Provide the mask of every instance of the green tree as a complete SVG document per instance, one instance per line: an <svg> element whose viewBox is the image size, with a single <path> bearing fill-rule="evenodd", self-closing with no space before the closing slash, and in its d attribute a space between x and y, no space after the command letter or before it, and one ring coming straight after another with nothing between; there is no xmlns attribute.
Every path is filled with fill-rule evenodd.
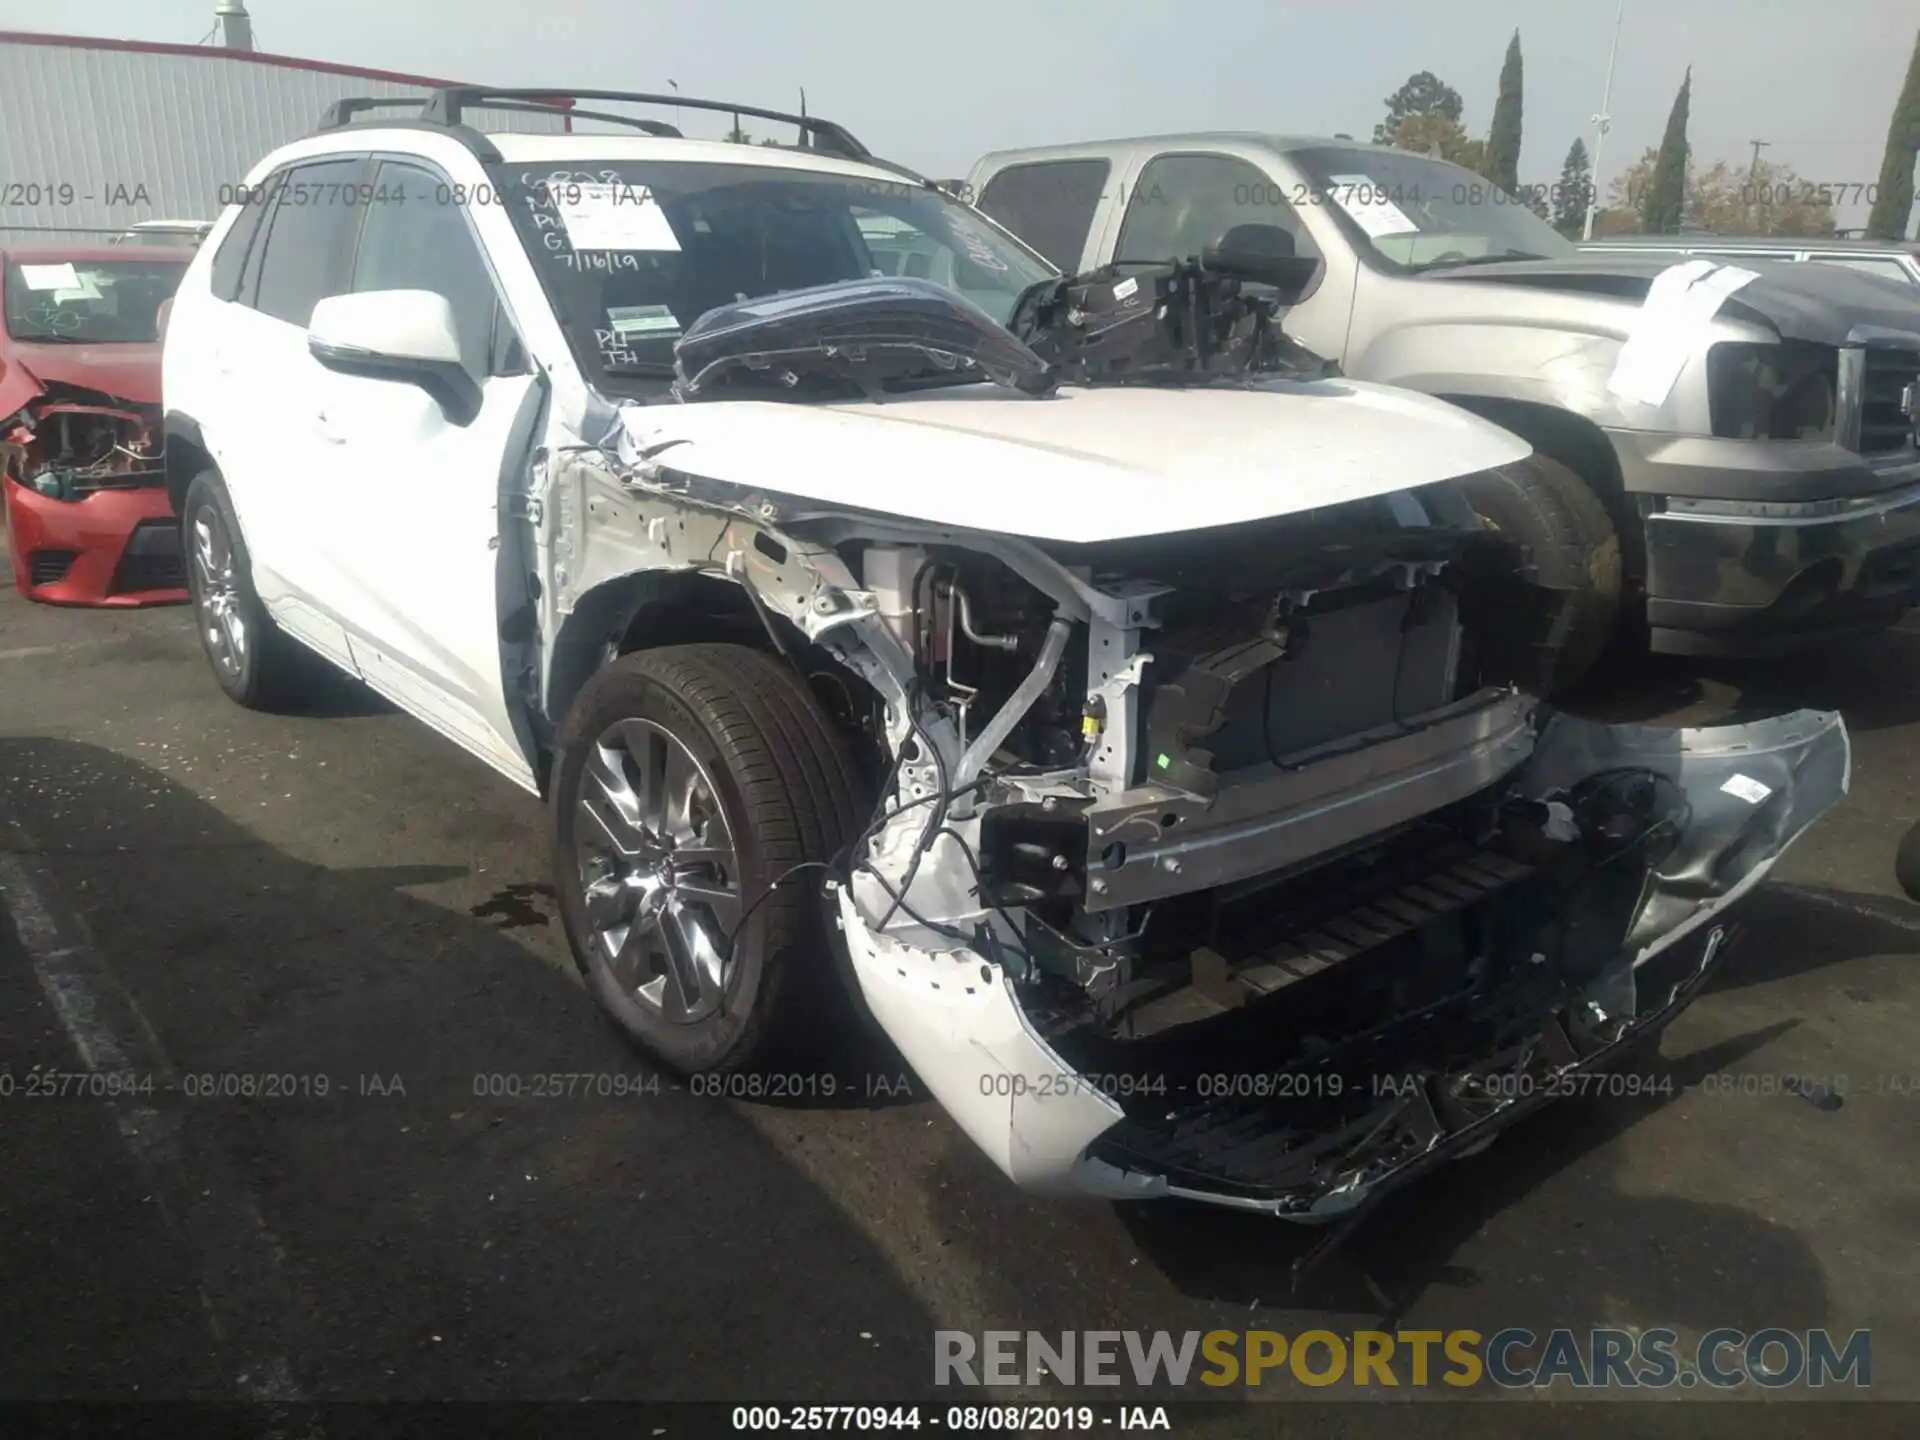
<svg viewBox="0 0 1920 1440"><path fill-rule="evenodd" d="M1749 234L1805 237L1832 236L1835 226L1832 194L1821 195L1819 187L1803 183L1790 166L1762 161L1750 166L1719 161L1689 177L1687 212L1689 223L1717 234Z"/></svg>
<svg viewBox="0 0 1920 1440"><path fill-rule="evenodd" d="M1669 234L1677 232L1682 222L1686 196L1686 179L1688 152L1687 129L1689 116L1691 75L1689 67L1672 107L1646 192L1642 214L1643 230L1651 234Z"/></svg>
<svg viewBox="0 0 1920 1440"><path fill-rule="evenodd" d="M1914 173L1916 158L1920 156L1920 38L1916 39L1905 81L1891 117L1877 191L1866 228L1869 237L1882 240L1905 240L1914 199Z"/></svg>
<svg viewBox="0 0 1920 1440"><path fill-rule="evenodd" d="M1385 101L1387 111L1385 119L1375 127L1373 141L1377 144L1393 144L1405 121L1418 117L1437 117L1459 125L1464 107L1460 94L1428 70L1413 75Z"/></svg>
<svg viewBox="0 0 1920 1440"><path fill-rule="evenodd" d="M1789 165L1763 161L1753 166L1732 164L1723 160L1690 173L1680 224L1723 235L1829 236L1835 228L1831 194L1823 198L1817 187L1803 183ZM1608 235L1638 232L1656 169L1657 152L1648 148L1636 162L1611 183L1607 208L1596 217L1596 234Z"/></svg>
<svg viewBox="0 0 1920 1440"><path fill-rule="evenodd" d="M1523 69L1519 33L1517 28L1509 42L1500 76L1498 93L1483 159L1483 174L1510 195L1518 189L1517 173L1522 143Z"/></svg>
<svg viewBox="0 0 1920 1440"><path fill-rule="evenodd" d="M1399 149L1440 158L1479 172L1484 162L1485 141L1469 137L1461 124L1440 114L1410 115L1402 120L1388 139L1377 143L1387 143Z"/></svg>
<svg viewBox="0 0 1920 1440"><path fill-rule="evenodd" d="M1576 138L1569 149L1557 187L1552 197L1551 222L1560 233L1570 239L1577 238L1583 233L1586 210L1594 192L1590 161L1583 139Z"/></svg>

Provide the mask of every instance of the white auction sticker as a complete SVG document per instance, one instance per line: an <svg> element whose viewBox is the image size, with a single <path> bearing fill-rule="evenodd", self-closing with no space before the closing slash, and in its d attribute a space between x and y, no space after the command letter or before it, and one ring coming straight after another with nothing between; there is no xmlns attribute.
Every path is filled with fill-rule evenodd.
<svg viewBox="0 0 1920 1440"><path fill-rule="evenodd" d="M1663 405L1689 359L1703 348L1708 325L1731 295L1758 277L1758 273L1735 266L1716 266L1713 261L1695 259L1668 267L1655 278L1618 355L1607 385L1608 392L1649 406Z"/></svg>
<svg viewBox="0 0 1920 1440"><path fill-rule="evenodd" d="M1137 278L1129 277L1114 286L1112 290L1112 298L1123 301L1130 298L1137 293L1139 286Z"/></svg>
<svg viewBox="0 0 1920 1440"><path fill-rule="evenodd" d="M27 289L38 291L78 290L82 286L73 263L45 264L23 264L16 266Z"/></svg>
<svg viewBox="0 0 1920 1440"><path fill-rule="evenodd" d="M646 186L609 183L580 183L550 187L550 195L574 251L617 251L678 252L681 247L664 211Z"/></svg>
<svg viewBox="0 0 1920 1440"><path fill-rule="evenodd" d="M1418 233L1418 227L1386 194L1385 188L1364 175L1342 175L1328 177L1334 199L1371 239L1379 239L1391 236Z"/></svg>
<svg viewBox="0 0 1920 1440"><path fill-rule="evenodd" d="M1752 805L1757 805L1766 800L1773 793L1770 787L1759 781L1743 774L1736 773L1719 788L1724 792L1741 799Z"/></svg>

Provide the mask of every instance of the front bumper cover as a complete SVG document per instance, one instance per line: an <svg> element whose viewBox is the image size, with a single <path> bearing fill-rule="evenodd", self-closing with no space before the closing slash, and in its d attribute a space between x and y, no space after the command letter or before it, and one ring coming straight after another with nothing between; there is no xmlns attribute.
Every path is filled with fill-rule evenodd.
<svg viewBox="0 0 1920 1440"><path fill-rule="evenodd" d="M1611 726L1557 714L1543 723L1531 758L1507 780L1523 798L1561 793L1597 776L1629 769L1671 780L1685 799L1687 819L1665 857L1647 871L1617 954L1583 991L1553 996L1507 1028L1506 1039L1465 1066L1388 1076L1375 1104L1312 1133L1277 1141L1271 1125L1259 1138L1257 1165L1203 1133L1224 1120L1245 1126L1246 1108L1193 1107L1175 1123L1141 1124L1095 1078L1078 1074L1035 1028L1013 980L985 956L965 949L936 953L909 947L864 925L850 891L838 894L840 920L865 1001L918 1075L966 1133L1016 1182L1029 1189L1132 1199L1182 1197L1309 1222L1337 1219L1446 1160L1475 1149L1591 1072L1614 1066L1637 1040L1660 1029L1692 999L1724 953L1728 931L1721 914L1762 879L1789 845L1847 792L1851 749L1839 715L1805 711L1748 724L1707 729ZM1294 1070L1305 1077L1323 1061Z"/></svg>
<svg viewBox="0 0 1920 1440"><path fill-rule="evenodd" d="M1680 437L1609 431L1627 490L1641 502L1645 524L1647 613L1655 649L1682 654L1760 654L1812 638L1885 626L1920 601L1920 459L1910 450L1871 461L1832 443Z"/></svg>
<svg viewBox="0 0 1920 1440"><path fill-rule="evenodd" d="M16 590L31 600L47 604L120 608L185 602L189 597L184 585L178 527L166 489L155 486L97 490L73 502L44 496L10 479L1 481Z"/></svg>

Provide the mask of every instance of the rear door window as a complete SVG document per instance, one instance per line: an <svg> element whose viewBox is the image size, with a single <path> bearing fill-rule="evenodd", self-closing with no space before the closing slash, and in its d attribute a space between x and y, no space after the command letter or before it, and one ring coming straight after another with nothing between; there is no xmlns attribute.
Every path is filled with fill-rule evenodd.
<svg viewBox="0 0 1920 1440"><path fill-rule="evenodd" d="M355 157L293 167L281 185L264 232L254 247L260 257L254 309L304 329L318 300L344 291L348 243L361 215L359 182L365 172L365 160Z"/></svg>
<svg viewBox="0 0 1920 1440"><path fill-rule="evenodd" d="M257 187L246 190L240 213L222 240L211 267L210 288L216 298L232 302L241 298L243 277L246 271L249 252L283 176L276 174Z"/></svg>
<svg viewBox="0 0 1920 1440"><path fill-rule="evenodd" d="M1060 270L1070 273L1079 270L1088 235L1110 172L1108 161L1097 157L1028 163L1012 166L993 175L978 198L979 209L1026 242Z"/></svg>

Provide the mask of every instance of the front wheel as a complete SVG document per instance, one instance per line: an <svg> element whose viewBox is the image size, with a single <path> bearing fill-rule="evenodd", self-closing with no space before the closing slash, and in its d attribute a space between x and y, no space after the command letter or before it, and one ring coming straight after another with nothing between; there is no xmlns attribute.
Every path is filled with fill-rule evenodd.
<svg viewBox="0 0 1920 1440"><path fill-rule="evenodd" d="M1570 613L1558 647L1539 657L1535 673L1513 677L1547 697L1563 694L1577 684L1600 658L1620 625L1623 572L1621 542L1603 503L1583 478L1560 462L1537 453L1525 461L1464 477L1458 484L1467 502L1488 526L1523 549L1530 572L1539 583L1569 592Z"/></svg>
<svg viewBox="0 0 1920 1440"><path fill-rule="evenodd" d="M305 658L295 643L276 627L253 587L250 559L223 482L216 471L208 470L193 478L181 508L181 529L190 597L201 642L217 681L227 696L246 708L269 710L289 699L297 687Z"/></svg>
<svg viewBox="0 0 1920 1440"><path fill-rule="evenodd" d="M808 1020L830 1012L820 1003L836 984L818 895L825 866L857 831L857 776L844 743L794 670L752 649L729 645L692 645L639 653L614 661L586 686L561 726L551 792L557 895L569 943L594 998L616 1024L654 1058L681 1074L744 1069L800 1036Z"/></svg>

